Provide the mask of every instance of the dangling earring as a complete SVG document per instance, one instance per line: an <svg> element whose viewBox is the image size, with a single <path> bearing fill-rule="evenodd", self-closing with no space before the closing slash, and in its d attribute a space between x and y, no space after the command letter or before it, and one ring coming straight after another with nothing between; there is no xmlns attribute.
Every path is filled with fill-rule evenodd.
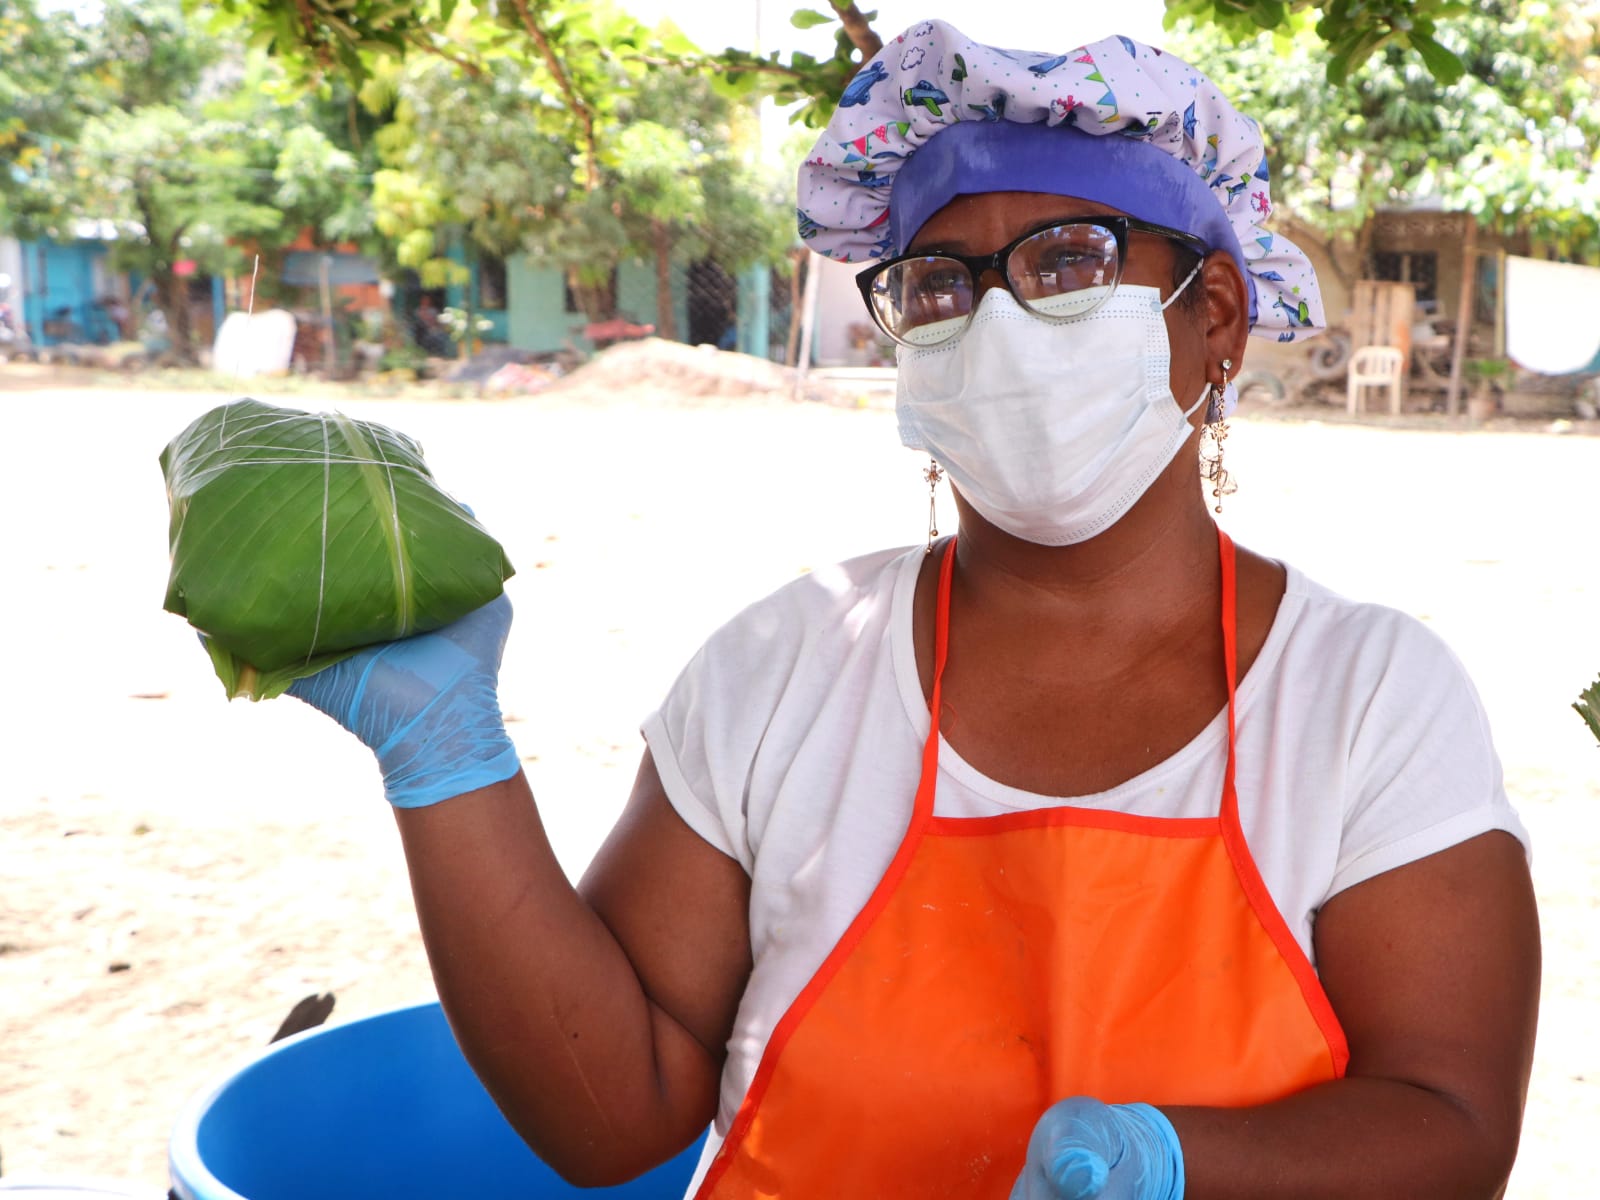
<svg viewBox="0 0 1600 1200"><path fill-rule="evenodd" d="M935 460L931 459L922 476L929 485L928 541L925 553L931 554L934 542L938 535L936 519L936 499L937 487L943 476L943 472Z"/></svg>
<svg viewBox="0 0 1600 1200"><path fill-rule="evenodd" d="M1232 366L1231 359L1225 358L1221 363L1222 383L1213 385L1201 438L1200 457L1204 477L1211 483L1215 513L1222 513L1222 496L1232 494L1238 489L1224 465L1224 443L1229 431L1224 412L1228 373Z"/></svg>

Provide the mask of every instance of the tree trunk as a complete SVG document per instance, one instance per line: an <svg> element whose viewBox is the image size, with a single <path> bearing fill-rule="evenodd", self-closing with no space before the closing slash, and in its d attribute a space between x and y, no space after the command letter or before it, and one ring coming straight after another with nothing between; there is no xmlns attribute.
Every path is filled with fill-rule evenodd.
<svg viewBox="0 0 1600 1200"><path fill-rule="evenodd" d="M789 326L786 347L785 364L790 367L797 366L800 334L802 299L802 273L810 269L808 252L802 247L791 251L790 293Z"/></svg>
<svg viewBox="0 0 1600 1200"><path fill-rule="evenodd" d="M160 260L151 265L150 279L155 289L157 306L166 318L171 355L182 365L194 365L197 361L193 341L186 279L176 275L173 266L181 253L185 223L170 231L163 230L157 241L157 206L154 198L145 187L135 183L134 200L142 221Z"/></svg>
<svg viewBox="0 0 1600 1200"><path fill-rule="evenodd" d="M612 319L615 315L615 295L609 281L587 282L577 267L570 267L567 271L567 285L581 312L589 323L596 323Z"/></svg>
<svg viewBox="0 0 1600 1200"><path fill-rule="evenodd" d="M667 340L677 340L671 268L672 233L665 223L658 219L651 219L651 229L656 261L656 335Z"/></svg>
<svg viewBox="0 0 1600 1200"><path fill-rule="evenodd" d="M186 280L174 273L169 262L165 267L157 267L152 272L158 306L166 318L172 354L182 365L194 365L198 360L194 349Z"/></svg>

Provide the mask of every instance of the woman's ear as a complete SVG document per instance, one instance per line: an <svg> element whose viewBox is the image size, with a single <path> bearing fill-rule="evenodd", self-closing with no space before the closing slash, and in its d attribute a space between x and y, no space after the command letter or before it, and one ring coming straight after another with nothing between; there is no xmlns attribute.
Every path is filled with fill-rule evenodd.
<svg viewBox="0 0 1600 1200"><path fill-rule="evenodd" d="M1231 360L1230 378L1236 378L1242 367L1249 334L1249 289L1233 257L1225 251L1214 251L1205 260L1199 281L1203 289L1206 316L1205 347L1208 374L1225 360Z"/></svg>

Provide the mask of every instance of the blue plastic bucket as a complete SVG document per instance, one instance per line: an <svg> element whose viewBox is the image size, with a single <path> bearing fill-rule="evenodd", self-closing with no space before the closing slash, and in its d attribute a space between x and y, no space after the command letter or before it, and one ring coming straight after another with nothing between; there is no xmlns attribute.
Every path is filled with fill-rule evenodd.
<svg viewBox="0 0 1600 1200"><path fill-rule="evenodd" d="M303 1034L273 1045L217 1087L192 1101L176 1126L169 1149L171 1180L178 1200L552 1200L610 1196L630 1200L680 1200L692 1176L702 1145L698 1142L664 1165L624 1185L585 1190L566 1183L528 1149L497 1109L461 1055L438 1004L429 1003Z"/></svg>

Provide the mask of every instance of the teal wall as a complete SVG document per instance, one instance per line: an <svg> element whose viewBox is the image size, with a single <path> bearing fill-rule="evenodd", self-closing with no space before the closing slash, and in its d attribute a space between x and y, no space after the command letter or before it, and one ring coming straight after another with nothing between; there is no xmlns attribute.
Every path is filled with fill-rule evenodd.
<svg viewBox="0 0 1600 1200"><path fill-rule="evenodd" d="M94 284L95 260L106 256L107 250L103 243L91 241L65 242L20 242L23 274L13 282L13 294L21 299L20 316L26 323L33 342L48 346L56 340L45 335L42 323L58 309L68 307L70 317L82 330L82 341L92 340L96 318L87 310L96 297Z"/></svg>
<svg viewBox="0 0 1600 1200"><path fill-rule="evenodd" d="M618 315L639 324L654 324L656 320L656 277L654 264L635 260L621 263L618 273ZM672 273L673 306L679 340L687 336L688 322L687 293L687 274L683 269L675 267Z"/></svg>
<svg viewBox="0 0 1600 1200"><path fill-rule="evenodd" d="M474 261L470 268L470 280L468 284L448 284L445 289L447 307L465 307L469 286L471 291L473 314L476 318L485 318L491 322L491 327L477 336L482 341L488 343L506 343L509 339L510 318L509 311L510 301L508 297L506 310L483 311L479 304L479 267ZM451 237L445 256L458 264L466 264L466 254L459 237Z"/></svg>
<svg viewBox="0 0 1600 1200"><path fill-rule="evenodd" d="M739 282L737 324L738 328L738 348L741 352L765 358L771 357L770 286L771 275L767 267L758 264L740 273Z"/></svg>
<svg viewBox="0 0 1600 1200"><path fill-rule="evenodd" d="M569 336L569 327L583 323L580 315L563 313L564 287L561 271L536 265L526 255L507 260L508 320L508 342L512 347L540 354L559 350Z"/></svg>
<svg viewBox="0 0 1600 1200"><path fill-rule="evenodd" d="M506 341L520 349L543 355L569 342L585 352L594 348L578 332L584 325L584 314L562 310L566 292L560 269L540 266L526 255L506 261L507 320ZM739 274L739 348L746 354L771 357L771 341L769 276L766 267L752 267ZM616 308L619 316L643 326L656 324L656 268L652 262L624 262L616 275ZM680 339L686 338L690 324L690 302L688 298L688 272L676 266L672 272L672 302Z"/></svg>
<svg viewBox="0 0 1600 1200"><path fill-rule="evenodd" d="M586 323L583 314L564 311L565 288L562 273L558 269L539 266L525 255L507 261L508 302L506 340L516 348L538 353L560 350L568 341L587 353L593 346L577 332ZM618 315L638 324L654 324L656 317L656 282L653 264L631 261L622 263L618 272ZM673 298L679 337L683 337L688 328L687 275L682 269L673 270Z"/></svg>

